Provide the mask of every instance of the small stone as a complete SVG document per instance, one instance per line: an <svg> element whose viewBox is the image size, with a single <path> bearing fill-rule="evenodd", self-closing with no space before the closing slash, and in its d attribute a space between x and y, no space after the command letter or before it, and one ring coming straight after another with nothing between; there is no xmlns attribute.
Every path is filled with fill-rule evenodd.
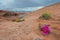
<svg viewBox="0 0 60 40"><path fill-rule="evenodd" d="M35 40L42 40L40 38L36 38Z"/></svg>

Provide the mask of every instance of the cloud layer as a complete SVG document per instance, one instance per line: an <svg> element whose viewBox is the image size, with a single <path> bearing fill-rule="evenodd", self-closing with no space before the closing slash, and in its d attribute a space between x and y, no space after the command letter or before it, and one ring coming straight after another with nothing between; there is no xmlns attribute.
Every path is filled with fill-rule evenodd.
<svg viewBox="0 0 60 40"><path fill-rule="evenodd" d="M44 6L40 7L31 7L21 8L17 8L11 10L13 11L19 11L23 12L28 11L33 11L43 8Z"/></svg>
<svg viewBox="0 0 60 40"><path fill-rule="evenodd" d="M15 9L15 10L19 8L19 9L22 9L23 10L24 7L24 10L25 10L25 8L28 8L29 10L31 10L31 7L34 7L34 8L32 8L32 10L36 9L37 7L45 6L56 2L60 2L60 0L0 0L0 11L2 8L3 10L12 10L12 9ZM30 7L30 8L29 8ZM36 7L36 8L35 8Z"/></svg>

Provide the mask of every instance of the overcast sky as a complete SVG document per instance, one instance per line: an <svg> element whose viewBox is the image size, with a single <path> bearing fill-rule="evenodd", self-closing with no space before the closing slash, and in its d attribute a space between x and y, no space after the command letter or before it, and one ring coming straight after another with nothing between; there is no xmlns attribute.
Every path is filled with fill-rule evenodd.
<svg viewBox="0 0 60 40"><path fill-rule="evenodd" d="M21 11L27 10L25 11L30 11L41 8L44 6L45 6L58 2L60 2L60 0L0 0L0 10L3 9L4 10L8 10L6 9L11 10L16 10L14 11L18 10L20 11L23 10Z"/></svg>

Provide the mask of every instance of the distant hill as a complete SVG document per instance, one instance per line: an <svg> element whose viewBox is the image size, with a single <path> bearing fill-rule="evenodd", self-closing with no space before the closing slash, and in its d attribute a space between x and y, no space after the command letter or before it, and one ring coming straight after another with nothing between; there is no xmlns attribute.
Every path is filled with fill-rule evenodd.
<svg viewBox="0 0 60 40"><path fill-rule="evenodd" d="M33 15L37 15L38 16L45 12L47 12L51 13L54 18L56 17L56 19L59 19L60 17L60 2L58 3L54 3L56 4L49 5L43 8L36 11L31 12L30 14Z"/></svg>
<svg viewBox="0 0 60 40"><path fill-rule="evenodd" d="M16 12L5 10L0 10L0 19L5 19L3 20L8 19L9 20L18 18L20 15L26 15L28 13L26 12Z"/></svg>

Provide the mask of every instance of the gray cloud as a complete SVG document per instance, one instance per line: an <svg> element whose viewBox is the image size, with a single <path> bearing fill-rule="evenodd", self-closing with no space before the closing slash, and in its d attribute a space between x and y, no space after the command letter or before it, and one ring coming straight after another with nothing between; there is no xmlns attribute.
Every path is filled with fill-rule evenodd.
<svg viewBox="0 0 60 40"><path fill-rule="evenodd" d="M60 0L0 0L0 9L4 9L2 10L6 9L4 10L10 10L18 8L24 8L29 7L27 8L32 7L37 7L44 6L48 5L52 3L59 2Z"/></svg>
<svg viewBox="0 0 60 40"><path fill-rule="evenodd" d="M21 8L17 8L11 10L13 11L33 11L43 8L45 6L40 6L42 7L31 7Z"/></svg>

